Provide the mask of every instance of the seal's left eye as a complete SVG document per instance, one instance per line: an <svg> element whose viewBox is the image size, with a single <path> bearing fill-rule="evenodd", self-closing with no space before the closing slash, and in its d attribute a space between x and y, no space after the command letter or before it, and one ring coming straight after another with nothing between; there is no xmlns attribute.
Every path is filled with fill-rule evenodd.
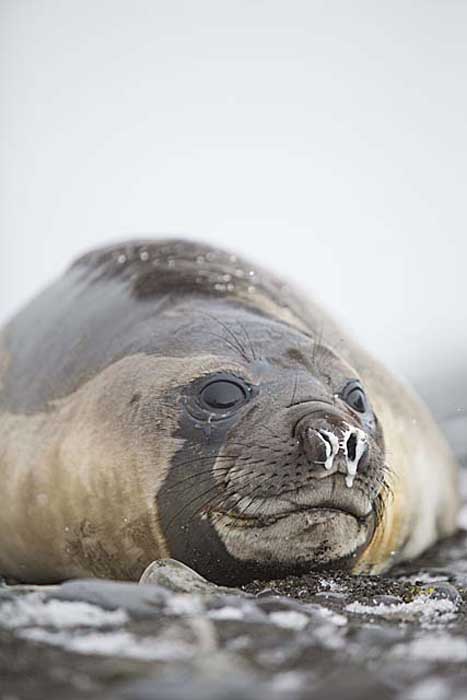
<svg viewBox="0 0 467 700"><path fill-rule="evenodd" d="M243 403L248 397L248 388L243 386L239 381L228 379L219 379L211 382L204 387L200 393L200 399L203 406L209 410L225 411L236 407Z"/></svg>
<svg viewBox="0 0 467 700"><path fill-rule="evenodd" d="M353 381L347 384L342 393L342 399L352 408L356 411L363 414L369 412L369 405L368 400L364 391L360 384Z"/></svg>

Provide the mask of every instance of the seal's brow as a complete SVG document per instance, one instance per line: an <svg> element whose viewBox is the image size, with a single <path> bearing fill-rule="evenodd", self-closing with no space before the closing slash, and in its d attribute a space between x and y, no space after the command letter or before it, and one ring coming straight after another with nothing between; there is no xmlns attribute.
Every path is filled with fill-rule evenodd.
<svg viewBox="0 0 467 700"><path fill-rule="evenodd" d="M244 324L240 323L231 323L227 321L223 321L213 314L205 311L199 311L197 313L215 322L220 327L220 336L211 330L204 328L209 334L221 340L231 349L240 355L243 360L249 363L257 359L255 351L251 339L246 330ZM239 328L247 340L246 344L240 335Z"/></svg>

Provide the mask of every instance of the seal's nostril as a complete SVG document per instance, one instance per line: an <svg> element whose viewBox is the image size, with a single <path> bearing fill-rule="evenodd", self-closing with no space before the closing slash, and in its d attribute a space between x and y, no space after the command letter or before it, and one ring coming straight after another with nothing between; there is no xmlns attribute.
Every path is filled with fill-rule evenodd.
<svg viewBox="0 0 467 700"><path fill-rule="evenodd" d="M356 456L357 440L357 436L353 432L348 438L346 445L346 449L348 458L353 462L354 461Z"/></svg>
<svg viewBox="0 0 467 700"><path fill-rule="evenodd" d="M313 425L302 424L299 434L299 438L310 469L313 471L313 476L320 478L340 472L345 474L345 482L348 488L352 488L358 470L364 471L368 466L369 460L369 448L367 436L363 431L344 422L337 426L337 431L332 430L335 426L325 419L324 419L319 421L315 421Z"/></svg>
<svg viewBox="0 0 467 700"><path fill-rule="evenodd" d="M358 467L361 466L362 457L368 452L368 446L366 437L362 430L357 429L355 430L350 430L345 433L342 441L342 445L346 456L346 467L347 473L346 480L346 484L350 489L356 476Z"/></svg>
<svg viewBox="0 0 467 700"><path fill-rule="evenodd" d="M337 436L333 433L326 430L322 429L316 431L317 436L324 444L326 451L326 458L324 464L325 470L330 470L333 466L334 458L338 453L340 448L339 443Z"/></svg>
<svg viewBox="0 0 467 700"><path fill-rule="evenodd" d="M328 432L329 431L322 431L318 430L317 433L321 439L323 439L329 446L331 450L333 445L332 443ZM313 429L309 428L310 432L311 431Z"/></svg>

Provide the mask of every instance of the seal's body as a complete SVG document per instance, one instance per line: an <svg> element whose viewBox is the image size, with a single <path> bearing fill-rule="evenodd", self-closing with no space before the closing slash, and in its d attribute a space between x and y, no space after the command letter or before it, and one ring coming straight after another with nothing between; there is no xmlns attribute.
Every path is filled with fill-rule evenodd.
<svg viewBox="0 0 467 700"><path fill-rule="evenodd" d="M302 299L279 280L222 251L185 241L141 241L98 250L79 259L64 276L37 297L7 325L0 336L0 477L3 483L0 516L0 574L22 581L45 582L90 575L136 580L152 560L168 556L179 559L216 583L233 584L328 566L346 567L356 572L381 572L397 560L415 556L438 538L454 531L457 511L456 465L439 431L419 400L346 336L318 305Z"/></svg>

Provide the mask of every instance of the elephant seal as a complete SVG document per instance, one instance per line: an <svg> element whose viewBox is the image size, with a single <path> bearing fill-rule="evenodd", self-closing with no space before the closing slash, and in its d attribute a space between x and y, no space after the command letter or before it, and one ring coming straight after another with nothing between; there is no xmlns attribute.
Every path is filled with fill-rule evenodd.
<svg viewBox="0 0 467 700"><path fill-rule="evenodd" d="M0 337L0 474L2 482L0 517L0 573L17 581L47 583L74 577L92 576L137 580L151 560L174 557L215 583L230 585L306 572L313 568L341 567L356 572L381 573L394 562L414 556L455 529L457 508L456 464L431 416L414 394L342 332L317 303L305 299L280 280L230 253L184 240L142 241L112 246L86 254L6 325Z"/></svg>

